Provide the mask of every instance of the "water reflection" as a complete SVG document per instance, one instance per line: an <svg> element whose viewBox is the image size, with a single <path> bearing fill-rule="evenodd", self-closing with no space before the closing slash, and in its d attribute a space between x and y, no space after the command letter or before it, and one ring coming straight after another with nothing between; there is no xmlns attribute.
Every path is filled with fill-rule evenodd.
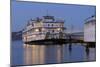
<svg viewBox="0 0 100 67"><path fill-rule="evenodd" d="M33 45L25 44L24 45L24 63L25 65L36 64L42 64L57 63L69 62L82 61L90 61L95 60L95 49L94 47L91 51L90 48L88 46L84 46L78 43L79 44L70 43L68 44L61 44L57 45L59 44L55 45L39 45L31 44ZM91 54L91 58L90 56Z"/></svg>
<svg viewBox="0 0 100 67"><path fill-rule="evenodd" d="M89 57L89 48L90 47L86 46L85 49L87 59L90 60L88 59Z"/></svg>
<svg viewBox="0 0 100 67"><path fill-rule="evenodd" d="M28 45L28 43L25 47L25 52L24 53L25 59L24 57L25 61L25 64L38 64L51 63L61 63L61 58L63 58L63 46L61 45L46 45L48 46L42 45Z"/></svg>
<svg viewBox="0 0 100 67"><path fill-rule="evenodd" d="M41 64L45 63L44 61L45 57L44 59L45 55L45 46L44 45L38 46L40 45L26 45L25 48L24 56L25 62L25 64Z"/></svg>
<svg viewBox="0 0 100 67"><path fill-rule="evenodd" d="M72 43L69 43L69 52L71 56L72 48Z"/></svg>
<svg viewBox="0 0 100 67"><path fill-rule="evenodd" d="M90 45L92 45L87 43L85 47L85 52L86 56L85 57L85 61L97 60L96 59L96 50L94 46L91 47ZM92 57L93 57L93 58L92 59Z"/></svg>

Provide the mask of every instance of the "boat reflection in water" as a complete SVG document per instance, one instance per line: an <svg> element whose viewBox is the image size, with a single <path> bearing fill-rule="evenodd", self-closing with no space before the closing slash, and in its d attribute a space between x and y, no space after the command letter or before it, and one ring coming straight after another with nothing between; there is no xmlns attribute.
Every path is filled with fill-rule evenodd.
<svg viewBox="0 0 100 67"><path fill-rule="evenodd" d="M58 63L71 62L87 61L95 61L95 48L91 48L86 46L83 46L86 44L75 43L71 43L69 44L64 44L50 45L39 45L31 44L33 45L25 44L24 45L24 63L25 65L44 64Z"/></svg>

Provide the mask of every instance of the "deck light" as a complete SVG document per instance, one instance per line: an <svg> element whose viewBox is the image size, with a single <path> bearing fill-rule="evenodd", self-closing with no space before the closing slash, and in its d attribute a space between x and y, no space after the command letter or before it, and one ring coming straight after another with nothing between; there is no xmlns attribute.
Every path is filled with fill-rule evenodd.
<svg viewBox="0 0 100 67"><path fill-rule="evenodd" d="M58 28L56 29L59 31L62 29Z"/></svg>
<svg viewBox="0 0 100 67"><path fill-rule="evenodd" d="M40 29L35 29L36 32L40 31L38 30Z"/></svg>

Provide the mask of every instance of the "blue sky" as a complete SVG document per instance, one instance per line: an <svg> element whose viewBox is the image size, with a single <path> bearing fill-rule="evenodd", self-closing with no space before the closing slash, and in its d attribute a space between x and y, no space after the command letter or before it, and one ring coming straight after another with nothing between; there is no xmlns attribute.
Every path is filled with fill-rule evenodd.
<svg viewBox="0 0 100 67"><path fill-rule="evenodd" d="M97 7L93 6L87 5L82 6L84 5L80 5L64 4L60 4L44 3L28 2L20 2L12 1L11 6L11 18L12 16L11 20L12 18L11 22L12 20L11 26L12 24L12 31L19 31L23 29L27 23L27 21L31 19L32 18L40 17L45 15L47 14L47 10L48 10L48 14L57 17L55 18L60 18L65 20L65 27L69 28L68 29L73 25L75 29L81 29L79 30L83 29L84 23L85 23L84 20L89 17L93 15L95 15L95 8Z"/></svg>

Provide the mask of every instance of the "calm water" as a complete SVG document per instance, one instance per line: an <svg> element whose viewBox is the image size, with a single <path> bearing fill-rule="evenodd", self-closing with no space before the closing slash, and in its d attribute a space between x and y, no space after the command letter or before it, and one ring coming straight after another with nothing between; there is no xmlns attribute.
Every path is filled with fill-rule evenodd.
<svg viewBox="0 0 100 67"><path fill-rule="evenodd" d="M21 41L14 41L12 42L11 55L11 65L24 65L39 64L43 64L56 63L71 62L86 61L95 61L95 53L96 55L95 50L95 48L87 48L83 45L87 45L85 44L75 43L69 44L65 44L49 45L38 45L32 44L34 45L23 44L23 42Z"/></svg>

